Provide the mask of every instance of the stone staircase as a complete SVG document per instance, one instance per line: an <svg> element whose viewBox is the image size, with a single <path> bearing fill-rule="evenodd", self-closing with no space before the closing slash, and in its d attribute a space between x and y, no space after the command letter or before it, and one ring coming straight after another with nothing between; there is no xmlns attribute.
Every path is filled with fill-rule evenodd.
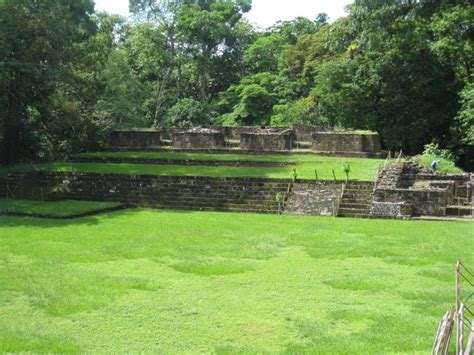
<svg viewBox="0 0 474 355"><path fill-rule="evenodd" d="M245 212L262 213L279 213L279 205L276 197L278 193L285 194L287 190L288 184L280 182L248 181L244 183L234 182L230 183L215 181L199 181L199 183L189 183L185 179L176 183L172 182L161 186L159 190L155 194L151 193L151 197L155 196L154 201L144 203L156 208L186 210L213 211ZM130 201L141 205L143 200L140 195L136 201Z"/></svg>
<svg viewBox="0 0 474 355"><path fill-rule="evenodd" d="M339 217L370 217L370 206L372 198L374 183L372 182L364 182L350 181L345 186L337 215Z"/></svg>

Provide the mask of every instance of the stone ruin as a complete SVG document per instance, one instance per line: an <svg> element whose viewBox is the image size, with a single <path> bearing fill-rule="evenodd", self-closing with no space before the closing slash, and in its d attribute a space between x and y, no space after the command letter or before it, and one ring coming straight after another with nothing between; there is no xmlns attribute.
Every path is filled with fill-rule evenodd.
<svg viewBox="0 0 474 355"><path fill-rule="evenodd" d="M472 213L474 182L469 174L434 174L428 169L414 162L407 162L393 164L386 167L378 177L371 202L370 214L377 217L408 218L414 216L435 216L442 217L448 215L464 215Z"/></svg>
<svg viewBox="0 0 474 355"><path fill-rule="evenodd" d="M312 149L316 152L340 154L361 153L365 153L369 156L377 157L381 156L381 145L379 133L369 132L360 133L348 131L327 131L325 132L316 132L312 134Z"/></svg>
<svg viewBox="0 0 474 355"><path fill-rule="evenodd" d="M288 151L292 149L293 143L293 131L289 129L285 130L275 129L263 129L254 133L241 133L240 138L240 147L242 150L255 151Z"/></svg>
<svg viewBox="0 0 474 355"><path fill-rule="evenodd" d="M255 126L243 127L217 127L188 129L174 128L163 128L152 130L113 131L110 137L110 148L114 149L131 150L152 147L170 148L191 150L196 149L202 150L223 149L238 149L249 152L273 152L290 151L294 149L300 149L321 154L340 156L381 158L386 154L381 150L380 135L373 132L345 131L337 131L328 127L295 125L289 128L276 127L272 128Z"/></svg>
<svg viewBox="0 0 474 355"><path fill-rule="evenodd" d="M109 139L109 146L113 148L146 148L152 146L159 146L161 143L161 132L157 130L120 130L114 131L110 134Z"/></svg>
<svg viewBox="0 0 474 355"><path fill-rule="evenodd" d="M209 149L222 148L226 146L225 137L223 133L211 128L195 128L184 131L176 132L172 134L171 139L171 145L173 148L184 149Z"/></svg>

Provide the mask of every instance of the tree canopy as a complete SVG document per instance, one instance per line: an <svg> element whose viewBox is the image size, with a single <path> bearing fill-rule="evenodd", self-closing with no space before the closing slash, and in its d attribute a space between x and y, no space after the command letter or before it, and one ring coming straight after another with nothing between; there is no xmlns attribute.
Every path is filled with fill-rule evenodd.
<svg viewBox="0 0 474 355"><path fill-rule="evenodd" d="M319 124L380 131L385 148L414 154L422 151L424 145L432 143L451 151L462 166L473 169L474 163L474 89L472 68L474 55L474 10L468 0L418 1L396 0L356 0L348 8L347 16L331 22L326 14L313 14L313 19L303 18L279 22L264 31L256 29L242 16L251 9L251 0L130 0L131 17L127 19L95 11L93 0L5 0L0 3L0 162L8 164L25 161L58 159L72 153L100 147L109 131L113 128L214 125L263 125Z"/></svg>

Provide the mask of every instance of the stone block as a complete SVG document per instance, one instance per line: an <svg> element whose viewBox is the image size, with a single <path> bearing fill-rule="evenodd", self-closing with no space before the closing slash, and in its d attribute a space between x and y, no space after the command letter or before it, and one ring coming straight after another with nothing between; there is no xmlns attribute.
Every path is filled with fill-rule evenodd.
<svg viewBox="0 0 474 355"><path fill-rule="evenodd" d="M240 147L242 150L257 151L286 151L291 150L293 142L293 134L292 130L266 129L267 130L262 130L257 133L242 133L240 137Z"/></svg>
<svg viewBox="0 0 474 355"><path fill-rule="evenodd" d="M381 152L380 136L376 133L364 134L352 133L354 132L316 132L312 134L312 149L316 151L327 152L362 152L376 154Z"/></svg>
<svg viewBox="0 0 474 355"><path fill-rule="evenodd" d="M209 149L220 148L225 147L225 137L223 133L213 129L194 129L186 131L176 132L171 137L172 142L171 143L174 148L185 149Z"/></svg>

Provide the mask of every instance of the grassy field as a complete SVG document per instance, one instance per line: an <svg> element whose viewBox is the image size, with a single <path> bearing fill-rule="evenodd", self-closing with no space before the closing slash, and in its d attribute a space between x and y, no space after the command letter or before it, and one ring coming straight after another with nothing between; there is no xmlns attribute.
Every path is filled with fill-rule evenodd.
<svg viewBox="0 0 474 355"><path fill-rule="evenodd" d="M53 201L42 201L22 200L0 199L0 211L18 212L36 214L42 214L56 216L67 216L100 210L115 207L120 205L120 203L114 202L84 201L71 200Z"/></svg>
<svg viewBox="0 0 474 355"><path fill-rule="evenodd" d="M32 170L49 171L72 171L94 173L150 174L155 175L194 176L229 177L247 177L280 178L287 179L293 177L293 168L297 171L298 179L315 179L315 169L320 180L333 180L333 170L338 180L345 180L344 164L350 164L350 179L369 181L374 180L378 167L383 164L383 160L375 159L342 158L311 155L254 156L231 154L215 154L209 155L203 154L165 153L110 153L110 156L137 157L147 157L161 159L227 160L243 160L288 162L294 162L298 165L278 167L226 167L171 165L120 163L54 163L31 165L25 165L0 169L0 176L13 171L28 171Z"/></svg>
<svg viewBox="0 0 474 355"><path fill-rule="evenodd" d="M471 246L474 234L473 224L466 222L445 222L368 220L241 214L159 211L142 209L124 211L70 221L57 221L12 217L0 217L0 352L88 352L95 353L152 352L156 353L211 352L220 354L240 352L332 353L429 353L439 320L454 301L453 267L457 258L472 266L474 261Z"/></svg>
<svg viewBox="0 0 474 355"><path fill-rule="evenodd" d="M360 160L372 160L374 159L356 158L332 157L313 154L264 154L260 155L250 154L216 154L169 152L91 152L79 154L80 157L97 158L103 157L120 158L145 159L189 160L202 160L225 161L254 161L277 162L312 163L316 162L320 163L324 163L336 161L342 164L346 162L355 164L360 162Z"/></svg>

